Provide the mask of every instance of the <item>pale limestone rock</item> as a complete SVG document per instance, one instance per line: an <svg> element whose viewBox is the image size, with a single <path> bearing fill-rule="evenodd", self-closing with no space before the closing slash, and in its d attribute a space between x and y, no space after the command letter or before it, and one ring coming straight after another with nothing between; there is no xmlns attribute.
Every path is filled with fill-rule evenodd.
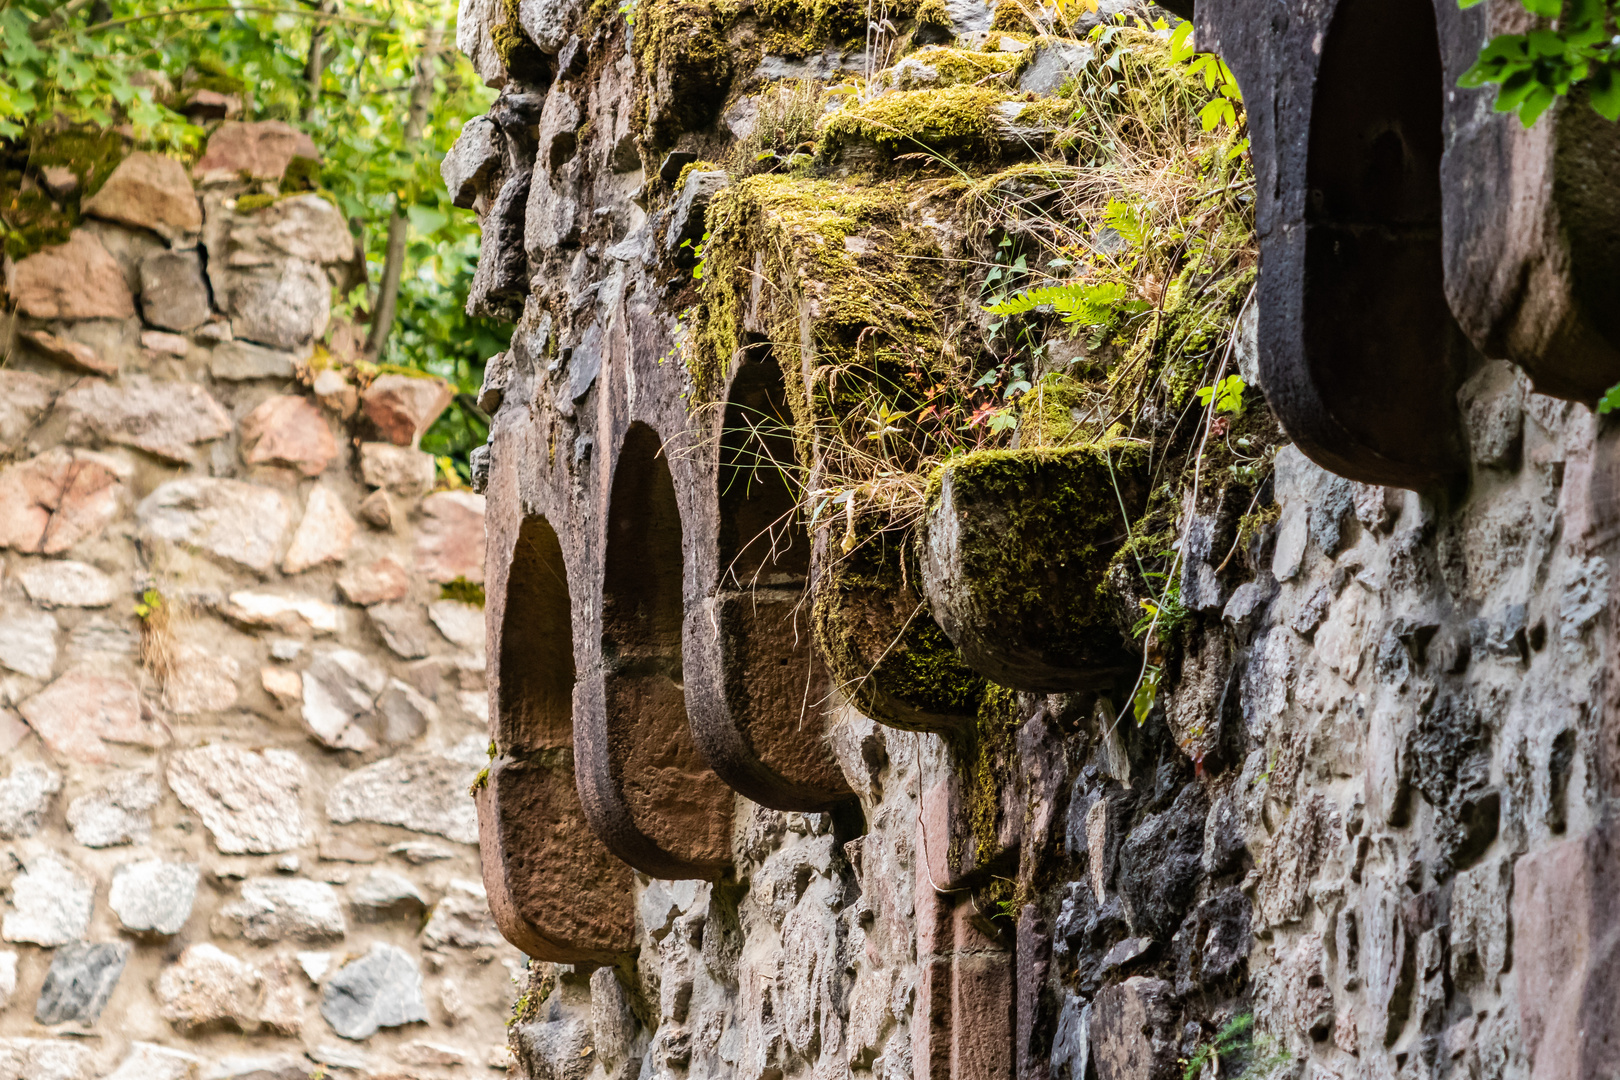
<svg viewBox="0 0 1620 1080"><path fill-rule="evenodd" d="M324 417L309 399L300 395L284 395L267 399L245 416L239 426L242 459L249 465L270 464L292 468L309 477L318 476L327 469L338 453L337 443Z"/></svg>
<svg viewBox="0 0 1620 1080"><path fill-rule="evenodd" d="M118 594L118 587L112 578L95 567L85 563L69 560L49 560L26 565L17 576L24 590L33 602L45 608L69 607L98 608L112 605Z"/></svg>
<svg viewBox="0 0 1620 1080"><path fill-rule="evenodd" d="M224 711L233 707L238 699L237 680L240 674L240 663L233 658L197 643L182 643L174 651L169 674L164 684L163 697L165 706L175 714L185 716Z"/></svg>
<svg viewBox="0 0 1620 1080"><path fill-rule="evenodd" d="M337 894L328 883L304 879L279 878L252 878L244 882L240 899L223 905L214 919L214 931L261 943L292 939L309 943L341 939L348 930Z"/></svg>
<svg viewBox="0 0 1620 1080"><path fill-rule="evenodd" d="M136 1041L132 1045L130 1053L113 1073L108 1075L104 1080L195 1080L204 1063L203 1059L189 1053L155 1044Z"/></svg>
<svg viewBox="0 0 1620 1080"><path fill-rule="evenodd" d="M238 958L207 942L189 946L173 964L163 970L156 983L161 1015L183 1033L224 1024L248 1034L264 1029L287 1035L296 1034L302 1027L303 1001L290 977L290 969L284 961L275 960L262 967Z"/></svg>
<svg viewBox="0 0 1620 1080"><path fill-rule="evenodd" d="M91 379L67 390L59 400L57 408L68 420L65 438L71 442L103 441L131 446L177 464L192 461L194 445L225 437L233 428L228 412L201 386L182 382L156 382L144 375L128 375L117 384Z"/></svg>
<svg viewBox="0 0 1620 1080"><path fill-rule="evenodd" d="M113 376L118 375L119 365L116 358L106 358L92 345L39 330L22 331L21 337L43 356L73 371L96 375ZM12 377L23 376L34 379L42 378L22 372L10 372Z"/></svg>
<svg viewBox="0 0 1620 1080"><path fill-rule="evenodd" d="M350 893L350 905L361 922L380 922L398 919L417 919L427 910L427 904L416 886L402 875L389 870L372 870Z"/></svg>
<svg viewBox="0 0 1620 1080"><path fill-rule="evenodd" d="M341 562L347 554L357 527L340 498L324 485L318 484L311 491L307 501L304 517L296 530L282 563L283 573L296 574L326 562Z"/></svg>
<svg viewBox="0 0 1620 1080"><path fill-rule="evenodd" d="M261 684L281 708L285 708L298 704L302 701L302 681L299 672L290 669L278 667L263 667L261 671Z"/></svg>
<svg viewBox="0 0 1620 1080"><path fill-rule="evenodd" d="M290 379L295 376L297 367L307 356L308 349L289 351L270 348L247 341L230 340L215 347L210 360L210 372L214 378L229 381L244 381L256 379Z"/></svg>
<svg viewBox="0 0 1620 1080"><path fill-rule="evenodd" d="M331 820L339 824L366 821L396 825L415 831L439 835L466 844L477 843L477 813L466 792L482 763L470 765L463 758L449 757L444 751L400 754L354 771L334 785L327 796L326 811ZM473 747L482 759L482 746Z"/></svg>
<svg viewBox="0 0 1620 1080"><path fill-rule="evenodd" d="M500 946L504 940L494 922L484 888L479 883L453 879L446 894L435 907L422 933L425 944L439 948L450 946L469 949L481 946Z"/></svg>
<svg viewBox="0 0 1620 1080"><path fill-rule="evenodd" d="M97 537L120 512L124 491L122 481L133 475L130 466L107 455L57 446L31 459L0 469L0 545L25 553L57 554L68 550L80 541Z"/></svg>
<svg viewBox="0 0 1620 1080"><path fill-rule="evenodd" d="M384 671L364 655L348 649L333 649L318 652L303 673L303 710L305 723L318 740L328 746L361 750L372 748L376 741L361 723L372 714L379 694L387 684L388 678Z"/></svg>
<svg viewBox="0 0 1620 1080"><path fill-rule="evenodd" d="M339 613L335 606L306 595L290 595L244 590L230 594L222 612L234 621L250 627L277 630L288 634L304 628L317 635L334 634L339 628Z"/></svg>
<svg viewBox="0 0 1620 1080"><path fill-rule="evenodd" d="M0 371L0 451L8 454L17 450L50 406L55 393L55 382L47 377L24 371L5 369ZM89 346L81 346L37 331L22 335L31 340L46 336L67 345L88 350Z"/></svg>
<svg viewBox="0 0 1620 1080"><path fill-rule="evenodd" d="M432 455L412 448L372 442L362 444L360 449L362 477L367 484L409 497L424 493L434 486L436 467Z"/></svg>
<svg viewBox="0 0 1620 1080"><path fill-rule="evenodd" d="M55 618L47 613L28 609L12 613L0 619L0 664L9 669L36 679L47 680L51 677L57 657L56 634L59 628Z"/></svg>
<svg viewBox="0 0 1620 1080"><path fill-rule="evenodd" d="M84 668L66 673L37 694L21 703L20 710L24 718L52 751L85 763L100 764L109 760L108 742L153 746L167 745L168 737L165 728L143 716L138 688L125 677L96 675Z"/></svg>
<svg viewBox="0 0 1620 1080"><path fill-rule="evenodd" d="M194 547L225 560L262 573L272 569L291 517L285 499L274 490L238 481L199 477L190 477L164 483L137 505L136 518L144 532L154 538Z"/></svg>
<svg viewBox="0 0 1620 1080"><path fill-rule="evenodd" d="M154 769L139 769L112 774L97 788L72 800L67 811L67 820L76 840L87 847L102 848L127 844L145 844L150 838L152 825L150 812L161 800L161 790Z"/></svg>
<svg viewBox="0 0 1620 1080"><path fill-rule="evenodd" d="M38 832L54 795L62 789L62 776L45 765L31 762L16 762L5 780L0 780L0 839L6 840L31 836Z"/></svg>
<svg viewBox="0 0 1620 1080"><path fill-rule="evenodd" d="M337 584L345 599L352 604L366 606L402 599L409 592L409 578L404 568L391 556L384 556L364 565L352 567L339 577Z"/></svg>
<svg viewBox="0 0 1620 1080"><path fill-rule="evenodd" d="M94 1056L91 1047L74 1040L26 1038L0 1038L0 1080L91 1080Z"/></svg>
<svg viewBox="0 0 1620 1080"><path fill-rule="evenodd" d="M0 950L0 1013L5 1011L17 989L17 972L18 952L11 950Z"/></svg>
<svg viewBox="0 0 1620 1080"><path fill-rule="evenodd" d="M220 743L174 753L166 770L169 784L179 800L201 816L220 852L263 854L292 850L309 842L313 836L302 809L300 794L308 779L305 767L299 756L284 750L268 749L260 753Z"/></svg>
<svg viewBox="0 0 1620 1080"><path fill-rule="evenodd" d="M0 937L9 942L26 942L48 947L65 945L83 938L92 915L94 886L60 855L45 851L25 861L25 871L14 879L11 888L11 907L0 924Z"/></svg>
<svg viewBox="0 0 1620 1080"><path fill-rule="evenodd" d="M190 916L195 899L200 870L197 865L153 860L121 865L114 873L108 895L108 904L128 931L173 935L180 931Z"/></svg>
<svg viewBox="0 0 1620 1080"><path fill-rule="evenodd" d="M428 604L429 618L444 636L454 644L480 653L484 651L486 643L486 629L484 609L475 605L453 600L440 600Z"/></svg>
<svg viewBox="0 0 1620 1080"><path fill-rule="evenodd" d="M428 656L440 640L429 622L421 605L407 601L373 605L367 609L368 618L390 650L403 659L415 659Z"/></svg>

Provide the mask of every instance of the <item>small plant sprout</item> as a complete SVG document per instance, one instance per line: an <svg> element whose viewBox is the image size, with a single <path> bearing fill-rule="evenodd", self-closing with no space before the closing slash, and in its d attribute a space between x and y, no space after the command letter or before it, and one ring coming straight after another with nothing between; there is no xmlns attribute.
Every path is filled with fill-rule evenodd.
<svg viewBox="0 0 1620 1080"><path fill-rule="evenodd" d="M681 250L689 250L694 256L696 260L692 273L693 280L699 281L703 280L706 260L706 247L710 238L710 233L705 231L700 239L694 243L691 239L684 240L679 246Z"/></svg>
<svg viewBox="0 0 1620 1080"><path fill-rule="evenodd" d="M1208 406L1213 398L1215 413L1220 414L1227 414L1239 419L1244 413L1244 395L1247 389L1247 384L1241 376L1234 374L1225 377L1216 385L1199 388L1197 393L1200 404Z"/></svg>

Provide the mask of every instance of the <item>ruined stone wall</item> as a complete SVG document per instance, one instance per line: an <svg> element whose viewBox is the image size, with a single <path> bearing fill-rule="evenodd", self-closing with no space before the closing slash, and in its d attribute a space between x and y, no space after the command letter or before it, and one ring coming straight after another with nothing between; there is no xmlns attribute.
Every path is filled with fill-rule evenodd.
<svg viewBox="0 0 1620 1080"><path fill-rule="evenodd" d="M342 216L318 194L278 193L289 160L314 148L284 124L224 124L193 172L171 159L132 154L92 193L70 169L47 169L24 180L81 203L86 217L69 241L8 262L0 381L0 701L0 1078L27 1080L468 1076L504 1068L504 1026L523 959L493 928L476 863L476 820L467 789L487 759L482 617L483 497L449 488L416 441L450 399L440 380L355 373L352 330L328 323L333 286L347 281L356 247Z"/></svg>
<svg viewBox="0 0 1620 1080"><path fill-rule="evenodd" d="M938 53L903 55L931 41L1027 54L1007 83L1020 102L1053 94L1092 55L1080 41L1003 35L974 2L892 10L899 50L883 60L851 45L823 47L793 6L642 1L630 18L562 0L463 2L457 40L501 96L487 118L470 119L444 176L485 226L471 308L514 320L513 349L491 364L484 399L496 410L479 478L488 485L492 734L497 757L479 794L485 879L498 925L536 960L512 1028L519 1073L535 1080L1158 1080L1178 1076L1595 1077L1612 1073L1611 828L1604 807L1614 742L1605 678L1612 653L1613 435L1587 405L1539 394L1520 367L1487 358L1465 345L1447 303L1485 356L1508 356L1460 276L1459 220L1476 222L1508 190L1538 190L1536 152L1489 118L1488 101L1449 91L1423 142L1400 93L1373 136L1399 130L1414 171L1495 145L1493 187L1462 208L1459 157L1444 184L1447 244L1439 254L1441 194L1388 212L1415 246L1388 278L1370 256L1306 307L1308 77L1302 92L1289 67L1320 53L1332 5L1200 12L1245 78L1254 136L1262 268L1234 360L1311 452L1277 451L1258 529L1234 534L1236 511L1194 496L1177 524L1190 628L1144 724L1113 692L1006 692L965 722L871 668L836 671L837 658L810 644L807 586L819 621L842 525L786 541L809 547L807 560L776 554L734 578L739 524L750 519L727 501L724 411L735 400L755 403L758 348L791 335L807 387L842 280L826 275L823 247L896 260L882 232L859 224L797 228L760 195L755 247L727 264L753 269L734 310L739 348L716 373L691 361L693 244L717 227L705 210L731 181L715 162L754 133L773 80L875 74L874 87L946 87L958 76ZM845 210L885 182L881 137L818 144L799 209ZM953 257L970 257L953 204L905 189L902 217ZM1598 339L1563 354L1513 354L1571 397L1559 364L1614 379ZM1033 632L993 613L969 643L984 654ZM1439 14L1449 66L1486 23ZM984 144L918 133L916 144L984 153ZM1527 275L1560 267L1552 232ZM943 621L936 569L923 575L933 615ZM770 673L787 665L804 692L776 688ZM1029 125L1022 104L998 106L1003 120Z"/></svg>

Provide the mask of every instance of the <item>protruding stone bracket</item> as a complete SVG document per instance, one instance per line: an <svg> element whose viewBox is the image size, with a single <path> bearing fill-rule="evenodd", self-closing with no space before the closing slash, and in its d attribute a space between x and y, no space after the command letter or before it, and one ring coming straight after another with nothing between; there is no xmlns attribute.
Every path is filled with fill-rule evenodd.
<svg viewBox="0 0 1620 1080"><path fill-rule="evenodd" d="M587 829L573 773L572 699L575 670L568 575L558 537L544 517L529 516L515 522L490 517L492 556L487 574L493 744L499 753L475 785L483 875L491 910L504 937L535 959L564 963L607 963L625 955L631 946L634 926L631 871ZM516 509L516 498L499 503L499 509Z"/></svg>
<svg viewBox="0 0 1620 1080"><path fill-rule="evenodd" d="M1522 364L1541 392L1590 402L1620 378L1620 314L1611 299L1620 280L1620 197L1606 177L1620 165L1620 129L1597 118L1578 96L1560 103L1527 132L1513 115L1490 112L1487 90L1462 90L1456 83L1492 34L1530 29L1528 17L1515 2L1494 0L1463 13L1447 0L1413 6L1393 0L1310 0L1298 9L1238 0L1199 8L1200 43L1224 56L1244 85L1257 183L1256 219L1260 238L1259 343L1262 382L1278 420L1308 456L1330 470L1359 481L1418 489L1450 484L1466 470L1455 396L1474 348Z"/></svg>
<svg viewBox="0 0 1620 1080"><path fill-rule="evenodd" d="M686 649L703 653L688 663L692 734L699 750L729 786L758 803L779 810L821 811L853 796L825 738L826 715L833 709L830 678L811 640L809 598L810 538L797 513L794 438L782 371L773 357L744 359L733 378L717 442L714 580L697 584L707 597L690 614Z"/></svg>
<svg viewBox="0 0 1620 1080"><path fill-rule="evenodd" d="M632 423L616 455L607 519L600 614L600 652L582 681L576 704L577 778L588 819L607 847L638 870L663 879L715 878L729 866L733 795L696 749L688 722L682 662L684 557L682 519L668 460L657 432L643 423Z"/></svg>

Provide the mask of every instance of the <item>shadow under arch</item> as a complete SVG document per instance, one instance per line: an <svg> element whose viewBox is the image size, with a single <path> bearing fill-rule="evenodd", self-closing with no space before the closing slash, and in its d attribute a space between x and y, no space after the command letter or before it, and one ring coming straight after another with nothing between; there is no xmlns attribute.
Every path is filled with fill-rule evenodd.
<svg viewBox="0 0 1620 1080"><path fill-rule="evenodd" d="M710 765L733 789L760 804L779 810L821 811L854 797L826 739L826 717L831 708L831 679L812 640L808 594L811 540L798 512L798 497L791 477L796 464L793 427L782 369L766 348L746 349L728 391L719 438L716 484L718 580L700 615L718 648L697 665L704 673L702 691L689 696L693 737Z"/></svg>
<svg viewBox="0 0 1620 1080"><path fill-rule="evenodd" d="M543 516L522 518L508 560L493 572L487 612L492 628L489 666L493 739L497 754L476 790L484 881L492 913L504 937L535 959L560 963L607 963L626 953L633 943L633 873L587 828L574 777L572 706L575 677L570 594L563 552L555 532Z"/></svg>
<svg viewBox="0 0 1620 1080"><path fill-rule="evenodd" d="M1465 372L1468 347L1446 303L1442 250L1440 165L1443 151L1444 76L1435 14L1430 4L1398 0L1340 0L1323 42L1312 101L1305 165L1304 252L1296 279L1283 259L1281 289L1300 289L1296 297L1279 297L1276 278L1261 289L1262 318L1261 366L1267 396L1289 436L1317 463L1352 480L1420 489L1443 484L1461 475L1465 465L1455 394Z"/></svg>
<svg viewBox="0 0 1620 1080"><path fill-rule="evenodd" d="M582 800L594 827L612 852L637 869L661 879L714 878L729 866L734 796L697 751L688 722L682 662L684 561L682 519L669 465L657 433L643 422L631 423L617 456L607 513L602 592L600 668L583 691L575 729L582 759L577 773Z"/></svg>

